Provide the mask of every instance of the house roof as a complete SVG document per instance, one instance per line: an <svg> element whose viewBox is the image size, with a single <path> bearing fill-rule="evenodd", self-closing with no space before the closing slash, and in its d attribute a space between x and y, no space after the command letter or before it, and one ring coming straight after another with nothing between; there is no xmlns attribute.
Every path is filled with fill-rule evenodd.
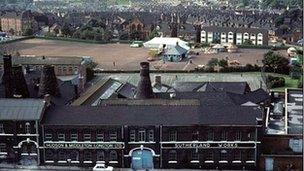
<svg viewBox="0 0 304 171"><path fill-rule="evenodd" d="M0 120L40 120L44 111L45 103L42 99L0 99Z"/></svg>
<svg viewBox="0 0 304 171"><path fill-rule="evenodd" d="M187 50L178 45L174 46L172 46L168 47L168 48L165 52L164 54L167 55L181 55L187 53Z"/></svg>

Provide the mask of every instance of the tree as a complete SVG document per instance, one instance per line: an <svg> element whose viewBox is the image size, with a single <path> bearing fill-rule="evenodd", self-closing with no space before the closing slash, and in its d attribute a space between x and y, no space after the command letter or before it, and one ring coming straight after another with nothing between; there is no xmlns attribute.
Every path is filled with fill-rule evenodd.
<svg viewBox="0 0 304 171"><path fill-rule="evenodd" d="M25 36L29 36L33 35L33 31L32 28L28 27L24 30L23 35Z"/></svg>
<svg viewBox="0 0 304 171"><path fill-rule="evenodd" d="M274 51L270 51L265 54L264 53L264 57L263 64L271 69L272 71L284 74L288 74L289 72L289 60L278 54L273 52Z"/></svg>
<svg viewBox="0 0 304 171"><path fill-rule="evenodd" d="M252 41L250 39L246 39L243 44L246 45L253 45Z"/></svg>
<svg viewBox="0 0 304 171"><path fill-rule="evenodd" d="M153 39L155 37L159 37L160 35L156 29L154 29L154 30L150 32L149 37L149 39Z"/></svg>
<svg viewBox="0 0 304 171"><path fill-rule="evenodd" d="M228 67L228 61L224 59L222 59L218 61L218 65L221 67L226 68L224 67Z"/></svg>
<svg viewBox="0 0 304 171"><path fill-rule="evenodd" d="M61 32L63 36L71 36L72 35L71 26L69 24L65 23L64 23L61 29Z"/></svg>
<svg viewBox="0 0 304 171"><path fill-rule="evenodd" d="M209 60L207 64L209 67L214 67L218 65L218 59L217 58L213 58Z"/></svg>

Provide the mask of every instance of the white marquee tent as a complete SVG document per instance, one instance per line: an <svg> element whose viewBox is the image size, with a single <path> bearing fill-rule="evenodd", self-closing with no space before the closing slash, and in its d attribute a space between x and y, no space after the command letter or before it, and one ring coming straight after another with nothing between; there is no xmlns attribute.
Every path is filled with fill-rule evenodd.
<svg viewBox="0 0 304 171"><path fill-rule="evenodd" d="M157 49L163 45L165 44L167 47L170 46L175 46L177 43L178 41L178 45L187 50L191 49L190 48L188 45L188 43L184 41L179 38L165 37L156 37L144 43L144 47L150 48L154 48Z"/></svg>

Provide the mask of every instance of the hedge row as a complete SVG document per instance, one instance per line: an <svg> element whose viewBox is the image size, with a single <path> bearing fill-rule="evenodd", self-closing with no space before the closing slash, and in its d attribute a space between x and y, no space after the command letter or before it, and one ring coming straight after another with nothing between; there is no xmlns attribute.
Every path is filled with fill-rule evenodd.
<svg viewBox="0 0 304 171"><path fill-rule="evenodd" d="M231 72L252 72L261 71L261 67L257 65L254 65L254 66L250 64L245 65L247 66L243 66L229 67L225 67L220 69L219 72L224 72L222 73Z"/></svg>
<svg viewBox="0 0 304 171"><path fill-rule="evenodd" d="M16 42L25 40L34 38L34 36L26 36L24 37L23 37L16 39L4 41L0 42L0 44L4 44Z"/></svg>
<svg viewBox="0 0 304 171"><path fill-rule="evenodd" d="M289 48L290 47L284 46L277 46L273 47L275 46L265 45L237 45L238 48L242 48L255 49L266 49L281 50L285 50Z"/></svg>
<svg viewBox="0 0 304 171"><path fill-rule="evenodd" d="M285 78L283 77L276 77L269 75L268 75L266 79L267 85L269 88L284 87L285 85Z"/></svg>

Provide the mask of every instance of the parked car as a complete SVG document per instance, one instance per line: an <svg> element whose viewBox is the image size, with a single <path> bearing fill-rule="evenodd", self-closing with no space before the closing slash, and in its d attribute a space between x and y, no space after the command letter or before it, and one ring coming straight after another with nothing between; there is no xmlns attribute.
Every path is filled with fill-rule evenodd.
<svg viewBox="0 0 304 171"><path fill-rule="evenodd" d="M107 166L104 164L96 164L93 169L93 171L113 171L113 167L111 166Z"/></svg>

